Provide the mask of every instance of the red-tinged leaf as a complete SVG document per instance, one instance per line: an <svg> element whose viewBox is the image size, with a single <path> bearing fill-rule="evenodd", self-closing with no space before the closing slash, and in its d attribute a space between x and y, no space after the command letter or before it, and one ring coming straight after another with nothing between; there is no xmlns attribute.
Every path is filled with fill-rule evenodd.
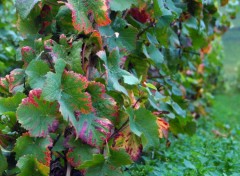
<svg viewBox="0 0 240 176"><path fill-rule="evenodd" d="M23 92L24 90L24 84L25 78L26 74L25 76L25 71L22 69L14 69L14 70L10 72L10 74L6 76L6 80L8 81L9 87L9 92L14 94L18 92Z"/></svg>
<svg viewBox="0 0 240 176"><path fill-rule="evenodd" d="M94 30L90 37L90 40L95 44L98 46L98 50L102 50L103 48L103 43L101 35L99 31Z"/></svg>
<svg viewBox="0 0 240 176"><path fill-rule="evenodd" d="M27 46L21 48L22 61L23 61L25 66L29 63L36 57L35 52L31 47Z"/></svg>
<svg viewBox="0 0 240 176"><path fill-rule="evenodd" d="M28 97L22 100L22 102L19 106L17 110L17 117L19 122L24 128L28 130L31 136L40 137L45 137L50 133L48 132L52 132L56 130L58 126L58 122L57 117L59 117L58 106L59 106L57 102L48 102L42 99L41 96L41 92L43 92L39 89L34 89L36 90L31 90Z"/></svg>
<svg viewBox="0 0 240 176"><path fill-rule="evenodd" d="M128 126L121 132L116 136L113 148L116 149L121 149L121 148L126 150L126 152L130 155L131 159L135 161L139 158L142 151L142 147L141 140L139 137L132 133L129 126Z"/></svg>
<svg viewBox="0 0 240 176"><path fill-rule="evenodd" d="M118 112L118 108L115 101L111 98L106 95L105 92L106 92L105 87L104 85L98 82L89 82L87 90L91 95L93 103L93 107L95 108L97 116L107 118L113 123L114 123L115 125L118 120L119 113Z"/></svg>
<svg viewBox="0 0 240 176"><path fill-rule="evenodd" d="M79 74L75 73L71 71L65 71L62 77L62 88L63 90L62 95L59 102L60 104L60 110L66 120L69 118L75 118L75 114L74 116L75 111L79 111L82 113L87 114L94 110L93 109L91 100L91 96L88 93L84 92L88 85L87 78Z"/></svg>
<svg viewBox="0 0 240 176"><path fill-rule="evenodd" d="M93 28L92 23L95 22L100 26L104 26L108 25L111 21L109 17L107 12L108 8L107 4L107 0L87 0L89 1L81 0L68 0L68 4L67 2L66 5L72 12L72 19L74 28L80 32L82 32L82 31L86 34L93 32Z"/></svg>
<svg viewBox="0 0 240 176"><path fill-rule="evenodd" d="M168 133L169 127L170 127L168 121L167 123L164 119L160 118L157 118L157 122L156 120L158 126L159 136L161 138L165 137L166 139L168 137Z"/></svg>
<svg viewBox="0 0 240 176"><path fill-rule="evenodd" d="M150 21L150 16L146 11L145 9L132 8L129 12L134 19L142 23L145 23Z"/></svg>
<svg viewBox="0 0 240 176"><path fill-rule="evenodd" d="M4 94L9 94L9 84L6 78L0 78L0 92Z"/></svg>
<svg viewBox="0 0 240 176"><path fill-rule="evenodd" d="M51 139L49 137L43 138L34 138L27 135L23 135L17 139L14 149L14 152L16 152L16 157L15 155L16 160L19 160L19 158L25 155L27 155L29 154L34 156L37 160L39 162L47 166L49 166L50 165L51 157L50 155L51 153L49 149L53 144Z"/></svg>
<svg viewBox="0 0 240 176"><path fill-rule="evenodd" d="M84 162L92 159L92 155L93 153L97 153L98 151L97 149L85 144L80 140L75 140L75 138L73 137L67 138L67 141L65 143L65 147L69 148L68 149L68 152L66 156L67 159L70 164L74 167L78 167Z"/></svg>
<svg viewBox="0 0 240 176"><path fill-rule="evenodd" d="M75 127L77 135L81 140L88 144L92 146L99 147L101 147L105 142L111 135L111 131L113 127L112 123L107 119L105 118L101 118L97 117L92 113L90 114L77 114L77 120L74 121L72 125Z"/></svg>
<svg viewBox="0 0 240 176"><path fill-rule="evenodd" d="M19 172L18 176L33 176L31 175L40 176L49 176L50 169L51 168L37 161L37 159L32 155L24 155L19 159L17 163L17 166L20 170L20 174Z"/></svg>

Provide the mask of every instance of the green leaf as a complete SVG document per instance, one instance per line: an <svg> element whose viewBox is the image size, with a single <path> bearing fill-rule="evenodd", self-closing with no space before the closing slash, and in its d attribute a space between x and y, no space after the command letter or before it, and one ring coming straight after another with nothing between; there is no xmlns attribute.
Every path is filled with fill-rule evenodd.
<svg viewBox="0 0 240 176"><path fill-rule="evenodd" d="M30 62L30 63L26 69L26 73L28 77L29 81L29 83L32 89L43 88L44 82L46 78L46 76L45 76L50 70L50 69L47 63L41 60L34 60Z"/></svg>
<svg viewBox="0 0 240 176"><path fill-rule="evenodd" d="M157 67L160 68L161 65L164 61L162 53L159 50L159 49L152 45L151 45L147 47L144 44L143 47L143 51L146 57L152 60Z"/></svg>
<svg viewBox="0 0 240 176"><path fill-rule="evenodd" d="M106 70L108 75L108 83L107 88L110 90L115 90L121 92L122 92L127 95L128 95L127 91L119 82L120 79L125 77L125 80L124 80L126 84L130 84L131 85L139 83L138 79L134 76L125 70L124 70L119 67L120 57L119 51L118 49L114 49L110 54L108 58L107 59L106 52L104 51L99 51L97 54L100 59L104 61Z"/></svg>
<svg viewBox="0 0 240 176"><path fill-rule="evenodd" d="M111 51L115 49L117 47L122 50L123 49L128 51L129 52L135 50L136 46L136 45L138 30L134 27L129 24L124 20L117 17L113 24L108 26L102 27L100 27L99 30L102 36L105 40L105 44L109 49ZM116 33L118 33L119 34L117 38Z"/></svg>
<svg viewBox="0 0 240 176"><path fill-rule="evenodd" d="M49 72L46 76L47 78L45 82L45 84L43 88L42 95L43 98L48 101L54 101L59 99L61 94L61 82L62 74L66 65L66 64L62 59L58 59L56 63L55 64L55 69L56 73Z"/></svg>
<svg viewBox="0 0 240 176"><path fill-rule="evenodd" d="M34 156L34 159L35 157L37 161L49 167L51 159L49 147L53 146L52 145L52 141L49 137L43 138L34 138L27 135L26 135L19 137L16 142L14 149L14 153L15 151L16 153L15 157L17 161L18 160L23 156L28 155L28 154Z"/></svg>
<svg viewBox="0 0 240 176"><path fill-rule="evenodd" d="M17 167L20 169L20 173L16 176L49 176L50 168L44 165L37 161L37 159L32 155L25 155L20 158L17 163Z"/></svg>
<svg viewBox="0 0 240 176"><path fill-rule="evenodd" d="M159 145L158 128L157 124L156 123L157 118L151 112L144 108L139 108L138 110L134 111L134 117L129 117L134 119L131 122L136 126L137 130L141 132L141 136L142 142L144 148L147 149L150 147L156 147ZM138 133L135 135L139 135ZM134 133L134 130L133 131Z"/></svg>
<svg viewBox="0 0 240 176"><path fill-rule="evenodd" d="M96 112L96 115L99 117L103 117L108 119L114 124L116 124L119 119L118 118L118 108L116 103L113 98L107 96L105 92L105 86L102 84L98 82L89 82L87 89L87 92L91 95L93 106Z"/></svg>
<svg viewBox="0 0 240 176"><path fill-rule="evenodd" d="M1 176L6 169L7 169L8 165L7 161L5 157L2 153L1 148L0 150L0 174Z"/></svg>
<svg viewBox="0 0 240 176"><path fill-rule="evenodd" d="M121 149L119 150L110 150L109 164L110 162L111 164L112 165L116 167L120 167L126 165L128 165L132 163L132 161L130 157L126 152L125 150Z"/></svg>
<svg viewBox="0 0 240 176"><path fill-rule="evenodd" d="M184 164L187 168L191 169L196 170L196 167L189 161L184 159Z"/></svg>
<svg viewBox="0 0 240 176"><path fill-rule="evenodd" d="M108 11L107 1L105 0L99 0L97 1L93 0L89 0L87 3L83 0L68 0L68 4L67 2L66 5L72 12L72 20L74 28L80 32L82 32L82 31L86 34L87 34L94 31L92 30L94 30L92 25L93 21L97 23L97 25L101 26L105 26L109 24L111 21L108 16L107 9ZM90 21L90 20L88 16L90 15L94 18Z"/></svg>
<svg viewBox="0 0 240 176"><path fill-rule="evenodd" d="M34 89L36 90L31 90L28 97L24 99L17 109L17 115L19 123L22 124L23 127L28 130L31 136L40 137L46 137L51 131L55 131L58 125L58 122L56 118L59 116L58 107L58 103L56 102L48 102L42 99L41 96L41 92L43 92L39 89Z"/></svg>
<svg viewBox="0 0 240 176"><path fill-rule="evenodd" d="M119 176L123 176L122 172L118 169L120 168L115 168L109 161L105 160L103 155L99 154L95 154L94 156L93 154L93 159L85 162L81 167L82 168L87 168L86 172L86 176Z"/></svg>
<svg viewBox="0 0 240 176"><path fill-rule="evenodd" d="M40 0L16 0L16 8L20 16L23 20L27 18L31 11L34 7Z"/></svg>
<svg viewBox="0 0 240 176"><path fill-rule="evenodd" d="M123 11L128 9L131 8L132 4L134 4L138 2L135 0L111 0L110 2L110 6L111 10L116 11Z"/></svg>
<svg viewBox="0 0 240 176"><path fill-rule="evenodd" d="M90 114L81 114L71 121L76 130L76 135L86 143L92 146L94 146L101 147L111 135L111 131L113 127L112 123L107 119L105 118L101 118L97 117L92 113Z"/></svg>
<svg viewBox="0 0 240 176"><path fill-rule="evenodd" d="M7 112L16 112L17 108L22 101L22 99L26 97L25 95L21 93L19 93L15 94L13 97L3 98L1 96L0 101L0 115L1 115Z"/></svg>
<svg viewBox="0 0 240 176"><path fill-rule="evenodd" d="M66 143L65 145L68 149L68 153L67 153L66 157L68 161L72 166L77 168L78 167L84 162L88 160L91 160L92 158L93 153L97 153L96 152L95 148L92 147L83 143L82 141L78 140L77 141L74 137L70 137Z"/></svg>
<svg viewBox="0 0 240 176"><path fill-rule="evenodd" d="M66 46L68 47L55 43L54 43L53 47L53 51L54 55L56 55L58 59L61 59L65 61L68 65L69 70L71 70L77 73L83 73L81 61L81 54L80 56L82 49L82 41L80 40L76 42L73 42L72 46ZM68 54L69 52L69 56Z"/></svg>
<svg viewBox="0 0 240 176"><path fill-rule="evenodd" d="M186 111L181 108L176 102L172 102L171 104L175 112L182 117L186 117Z"/></svg>

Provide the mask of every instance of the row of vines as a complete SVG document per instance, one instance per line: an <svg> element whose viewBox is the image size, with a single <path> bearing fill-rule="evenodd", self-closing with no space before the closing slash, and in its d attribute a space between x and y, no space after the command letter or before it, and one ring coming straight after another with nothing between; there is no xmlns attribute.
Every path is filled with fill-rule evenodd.
<svg viewBox="0 0 240 176"><path fill-rule="evenodd" d="M208 108L211 104L212 92L215 88L221 65L221 50L220 37L230 26L230 20L235 17L238 2L233 0L209 0L205 1L199 0L81 0L16 0L17 19L16 26L21 35L19 43L19 49L12 47L9 53L16 54L16 62L6 62L15 69L0 78L0 175L12 175L59 176L63 175L110 176L124 175L123 167L137 161L143 152L149 152L159 148L160 138L165 138L165 142L169 146L168 133L172 133L176 136L180 133L194 134L196 127L195 119L208 114ZM1 4L5 14L12 12L8 8ZM4 59L3 52L0 47L0 59ZM4 43L9 48L6 37Z"/></svg>

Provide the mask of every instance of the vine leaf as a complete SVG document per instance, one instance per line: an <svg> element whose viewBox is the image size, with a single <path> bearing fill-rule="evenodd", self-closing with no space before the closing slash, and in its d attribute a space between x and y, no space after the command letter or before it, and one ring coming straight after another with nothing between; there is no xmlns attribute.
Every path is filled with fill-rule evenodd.
<svg viewBox="0 0 240 176"><path fill-rule="evenodd" d="M3 172L7 169L8 165L7 161L4 155L3 156L1 149L0 151L0 174L1 176Z"/></svg>
<svg viewBox="0 0 240 176"><path fill-rule="evenodd" d="M81 140L88 144L92 146L99 147L103 145L106 140L111 136L111 131L113 127L112 123L107 119L105 118L100 118L95 116L95 114L91 113L89 114L80 114L76 117L80 120L79 121L77 120L73 121L73 126L75 127L77 135Z"/></svg>
<svg viewBox="0 0 240 176"><path fill-rule="evenodd" d="M16 8L20 16L23 20L27 18L31 11L34 7L40 0L16 0Z"/></svg>
<svg viewBox="0 0 240 176"><path fill-rule="evenodd" d="M156 120L158 126L159 136L159 138L163 138L163 137L167 138L168 136L168 131L170 126L169 126L168 122L167 122L162 118L157 118L157 122Z"/></svg>
<svg viewBox="0 0 240 176"><path fill-rule="evenodd" d="M111 10L116 11L123 11L128 9L131 8L131 5L136 3L138 1L134 0L111 0L110 2L110 6Z"/></svg>
<svg viewBox="0 0 240 176"><path fill-rule="evenodd" d="M93 0L87 0L89 1L83 0L68 0L68 4L67 2L66 5L72 12L72 20L74 28L80 32L82 32L82 31L86 34L87 34L94 31L92 24L95 21L98 26L104 26L108 25L111 21L109 17L107 12L108 8L107 4L107 0L97 0L99 1Z"/></svg>
<svg viewBox="0 0 240 176"><path fill-rule="evenodd" d="M93 106L95 109L97 116L102 117L109 119L112 123L116 124L116 123L118 120L118 108L115 101L112 98L108 97L107 96L105 92L105 86L102 84L101 83L92 81L93 82L89 82L88 86L86 91L91 95Z"/></svg>
<svg viewBox="0 0 240 176"><path fill-rule="evenodd" d="M134 111L132 109L128 110L130 121L130 125L131 131L140 137L141 137L142 142L144 149L148 149L150 147L157 147L159 143L159 136L158 127L156 122L157 118L148 110L144 108L140 108Z"/></svg>
<svg viewBox="0 0 240 176"><path fill-rule="evenodd" d="M9 92L14 94L18 92L23 92L24 90L24 81L26 74L25 76L25 71L22 69L15 69L11 71L9 75L6 75L6 78L8 82L9 88Z"/></svg>
<svg viewBox="0 0 240 176"><path fill-rule="evenodd" d="M42 91L39 89L34 89L36 90L31 90L28 97L22 100L22 102L19 106L17 110L17 117L19 122L24 128L28 130L31 136L40 137L45 137L51 132L55 131L58 125L58 122L56 118L59 116L58 107L58 103L56 102L49 102L42 99L41 96Z"/></svg>
<svg viewBox="0 0 240 176"><path fill-rule="evenodd" d="M123 50L129 52L133 51L136 47L136 46L138 31L137 29L129 24L124 20L119 18L116 18L116 19L111 25L100 27L99 30L102 36L105 40L104 44L105 44L107 48L109 48L110 51L114 50L117 46L121 50ZM116 34L117 33L120 35L116 36Z"/></svg>
<svg viewBox="0 0 240 176"><path fill-rule="evenodd" d="M65 147L69 148L68 149L68 151L66 157L69 163L74 167L78 167L84 162L92 159L92 155L94 152L95 154L97 150L94 148L90 146L85 144L80 140L75 140L75 138L73 137L68 137L65 143Z"/></svg>
<svg viewBox="0 0 240 176"><path fill-rule="evenodd" d="M18 105L21 103L22 99L26 97L25 94L19 93L15 94L15 95L11 97L5 98L0 97L0 115L1 115L7 112L16 112Z"/></svg>
<svg viewBox="0 0 240 176"><path fill-rule="evenodd" d="M35 60L31 61L26 70L26 73L28 77L29 81L29 83L32 89L43 88L44 83L46 78L45 76L50 70L50 69L47 63L41 60Z"/></svg>
<svg viewBox="0 0 240 176"><path fill-rule="evenodd" d="M131 159L135 161L139 158L142 151L142 149L141 138L136 135L133 133L131 131L129 126L127 126L123 131L118 134L119 135L115 137L113 148L119 150L119 149L123 149L130 155Z"/></svg>
<svg viewBox="0 0 240 176"><path fill-rule="evenodd" d="M19 160L21 157L29 154L34 156L38 162L47 166L51 165L50 164L51 158L50 153L51 153L49 149L48 148L52 146L52 141L49 137L43 138L35 138L31 137L26 134L24 134L24 135L18 138L15 145L14 150L15 153L16 151L16 157L15 155L16 160Z"/></svg>
<svg viewBox="0 0 240 176"><path fill-rule="evenodd" d="M47 166L37 161L37 160L34 155L24 155L19 159L17 163L17 166L20 170L20 174L19 172L18 176L34 175L39 176L48 176L50 171L50 168Z"/></svg>
<svg viewBox="0 0 240 176"><path fill-rule="evenodd" d="M120 86L119 80L122 78L124 78L124 82L127 84L131 85L135 85L139 83L139 80L134 76L125 70L121 69L119 65L120 61L120 55L119 50L120 49L116 48L110 54L108 58L107 59L106 52L104 51L99 51L97 54L100 59L104 62L108 77L108 86L109 90L113 90L117 91L122 92L127 95L128 95L127 90L121 84Z"/></svg>
<svg viewBox="0 0 240 176"><path fill-rule="evenodd" d="M105 159L103 155L99 154L94 154L92 160L87 161L82 164L79 168L82 169L86 169L86 176L106 176L104 175L111 176L123 176L122 171L121 173L120 169L113 165L115 163L111 163L111 155L109 159ZM126 162L126 159L125 160Z"/></svg>
<svg viewBox="0 0 240 176"><path fill-rule="evenodd" d="M80 54L82 50L82 41L80 40L76 42L73 42L71 48L70 46L66 46L58 44L54 42L53 49L53 50L54 55L57 55L57 58L62 59L68 64L69 68L69 70L71 70L77 73L83 73L82 68L81 59ZM69 56L68 54L69 52Z"/></svg>

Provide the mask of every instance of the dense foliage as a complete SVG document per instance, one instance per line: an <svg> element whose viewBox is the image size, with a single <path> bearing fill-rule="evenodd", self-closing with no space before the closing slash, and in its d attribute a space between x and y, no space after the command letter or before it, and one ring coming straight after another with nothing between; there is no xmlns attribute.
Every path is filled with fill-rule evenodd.
<svg viewBox="0 0 240 176"><path fill-rule="evenodd" d="M0 24L0 75L3 76L14 68L19 66L20 64L15 61L16 50L18 45L18 43L21 39L21 38L16 31L15 26L16 18L15 13L16 15L16 11L14 7L13 9L14 4L12 0L4 0L0 1L0 17L1 15Z"/></svg>
<svg viewBox="0 0 240 176"><path fill-rule="evenodd" d="M20 51L17 58L22 67L12 70L7 76L0 78L0 91L2 96L0 103L1 124L0 129L0 143L2 151L0 155L0 172L4 175L85 175L89 176L100 175L123 175L121 166L128 165L137 160L143 151L147 152L159 148L163 137L167 138L169 129L174 136L180 133L194 134L196 127L194 119L207 113L206 109L211 98L211 92L215 86L220 64L219 56L220 46L217 39L230 27L230 18L234 17L236 4L225 1L208 1L136 0L127 1L111 0L70 0L66 1L46 0L16 0L16 7L18 15L17 26L24 39L20 44ZM219 9L225 7L227 9L223 14Z"/></svg>

